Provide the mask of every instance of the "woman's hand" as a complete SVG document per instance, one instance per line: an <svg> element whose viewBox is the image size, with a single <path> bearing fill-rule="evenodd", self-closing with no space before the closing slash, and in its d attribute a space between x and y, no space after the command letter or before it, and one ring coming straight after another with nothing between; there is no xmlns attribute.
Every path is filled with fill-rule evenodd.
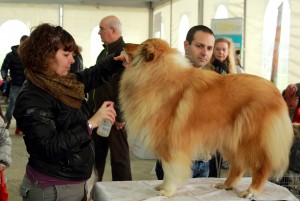
<svg viewBox="0 0 300 201"><path fill-rule="evenodd" d="M116 112L113 106L114 103L111 101L105 101L95 114L88 120L88 123L94 128L96 128L103 123L104 119L108 119L113 124L114 124L116 115Z"/></svg>
<svg viewBox="0 0 300 201"><path fill-rule="evenodd" d="M114 60L123 61L123 63L122 63L125 68L127 68L131 61L129 55L124 51L122 51L120 55L115 57L114 56Z"/></svg>

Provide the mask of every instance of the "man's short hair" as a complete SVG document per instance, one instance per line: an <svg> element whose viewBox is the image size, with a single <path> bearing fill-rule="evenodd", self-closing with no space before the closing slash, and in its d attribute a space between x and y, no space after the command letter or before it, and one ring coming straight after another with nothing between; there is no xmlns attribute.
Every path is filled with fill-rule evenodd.
<svg viewBox="0 0 300 201"><path fill-rule="evenodd" d="M194 39L194 36L197 31L201 31L207 33L208 33L214 36L214 34L212 30L206 26L202 25L195 25L197 26L192 26L194 27L190 28L186 36L186 42L187 40L190 45Z"/></svg>

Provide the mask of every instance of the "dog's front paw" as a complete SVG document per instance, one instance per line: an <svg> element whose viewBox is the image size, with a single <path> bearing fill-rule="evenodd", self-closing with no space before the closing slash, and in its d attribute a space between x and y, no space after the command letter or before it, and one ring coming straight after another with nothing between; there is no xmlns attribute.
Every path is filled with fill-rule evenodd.
<svg viewBox="0 0 300 201"><path fill-rule="evenodd" d="M248 190L241 191L238 195L239 197L244 198L250 198L254 197L255 193L254 195L254 191L253 193L252 191L248 189Z"/></svg>
<svg viewBox="0 0 300 201"><path fill-rule="evenodd" d="M232 190L233 188L232 187L227 185L224 183L219 183L215 185L215 188L219 189Z"/></svg>
<svg viewBox="0 0 300 201"><path fill-rule="evenodd" d="M158 195L161 196L171 197L175 194L173 193L175 192L171 191L164 190L163 189L159 191Z"/></svg>
<svg viewBox="0 0 300 201"><path fill-rule="evenodd" d="M155 190L159 191L158 195L161 196L172 197L174 195L175 191L176 190L170 190L166 189L165 185L164 184L163 182L162 184L160 184L156 186L155 185Z"/></svg>
<svg viewBox="0 0 300 201"><path fill-rule="evenodd" d="M155 190L159 191L164 189L164 186L162 182L161 184L160 184L156 186L155 185Z"/></svg>

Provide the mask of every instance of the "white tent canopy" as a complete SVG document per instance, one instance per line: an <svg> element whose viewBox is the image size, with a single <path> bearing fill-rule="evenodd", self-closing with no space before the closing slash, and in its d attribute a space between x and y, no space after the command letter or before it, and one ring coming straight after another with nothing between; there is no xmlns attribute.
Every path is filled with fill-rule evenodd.
<svg viewBox="0 0 300 201"><path fill-rule="evenodd" d="M47 4L57 4L68 5L66 4L75 5L86 5L103 6L122 7L148 7L153 5L151 4L159 3L164 1L166 0L151 0L153 1L145 0L50 0L52 1L46 0L0 0L0 2L9 3L21 3L40 4L38 3Z"/></svg>

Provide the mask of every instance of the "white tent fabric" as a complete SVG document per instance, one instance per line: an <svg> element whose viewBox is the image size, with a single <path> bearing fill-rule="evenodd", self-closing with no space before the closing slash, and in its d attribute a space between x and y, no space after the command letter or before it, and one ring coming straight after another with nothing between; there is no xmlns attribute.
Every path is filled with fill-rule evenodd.
<svg viewBox="0 0 300 201"><path fill-rule="evenodd" d="M56 25L60 25L60 18L62 22L61 26L69 32L83 49L82 53L85 67L88 67L94 64L98 55L102 48L102 43L98 34L99 28L99 23L102 18L109 15L115 15L119 17L122 23L123 35L125 42L140 43L148 38L149 34L149 12L148 8L108 7L101 7L86 5L63 5L62 8L63 11L60 17L60 5L54 4L14 4L0 3L1 12L0 13L0 65L2 61L12 45L17 45L21 36L25 34L29 35L29 30L33 27L38 25L41 23L50 23ZM25 25L29 28L21 33L21 32L16 33L16 27L10 27L5 29L1 29L3 24L12 19L17 20ZM12 38L10 33L15 33L16 36Z"/></svg>
<svg viewBox="0 0 300 201"><path fill-rule="evenodd" d="M87 67L94 64L97 56L102 48L102 44L98 35L98 26L100 19L108 15L115 15L119 17L123 25L123 37L126 42L139 43L148 38L153 37L161 37L170 43L172 47L180 49L183 44L184 37L189 28L197 24L203 24L210 27L218 6L224 4L228 10L228 18L233 18L240 17L244 18L244 48L243 53L244 65L247 73L263 76L263 69L265 64L263 58L263 44L264 40L263 35L265 14L268 5L271 0L253 0L249 1L243 0L216 0L212 1L208 0L171 0L169 1L163 1L159 4L155 3L153 8L141 8L115 7L84 5L69 5L45 4L4 3L0 3L0 64L12 45L18 44L21 35L28 34L31 27L38 25L42 22L46 22L58 25L62 22L62 26L72 34L79 45L83 47L83 53L84 65ZM281 90L286 84L300 82L300 73L297 69L300 64L300 48L298 47L300 43L300 25L299 21L300 13L300 1L294 0L276 0L288 3L290 10L290 32L289 36L280 40L289 40L287 60L287 66L283 66L283 71L286 77L285 81L278 86ZM29 29L20 31L15 27L7 28L6 24L8 20L17 20ZM60 9L63 11L60 17ZM276 16L273 20L277 20Z"/></svg>

